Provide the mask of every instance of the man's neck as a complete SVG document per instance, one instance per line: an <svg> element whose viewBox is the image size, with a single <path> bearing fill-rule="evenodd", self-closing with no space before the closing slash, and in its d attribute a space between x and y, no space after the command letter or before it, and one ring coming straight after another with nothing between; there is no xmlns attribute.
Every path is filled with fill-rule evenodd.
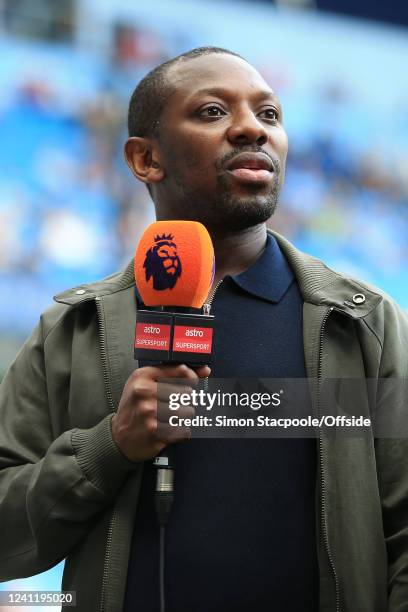
<svg viewBox="0 0 408 612"><path fill-rule="evenodd" d="M242 273L255 263L261 254L265 247L267 238L266 225L262 224L240 232L223 234L219 233L210 232L214 247L216 263L216 269L213 287L223 278L228 274L235 275Z"/></svg>

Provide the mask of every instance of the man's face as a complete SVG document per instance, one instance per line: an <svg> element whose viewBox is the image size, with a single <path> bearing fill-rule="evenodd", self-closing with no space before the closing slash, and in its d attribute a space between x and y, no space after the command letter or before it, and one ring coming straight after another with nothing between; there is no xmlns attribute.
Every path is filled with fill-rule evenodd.
<svg viewBox="0 0 408 612"><path fill-rule="evenodd" d="M278 99L256 70L246 62L237 57L225 54L211 54L179 63L170 69L167 76L175 90L168 100L159 122L158 141L164 174L163 180L155 186L159 217L170 213L184 219L200 221L210 228L237 230L248 228L265 221L273 214L283 180L287 151L287 137L282 125L282 112Z"/></svg>

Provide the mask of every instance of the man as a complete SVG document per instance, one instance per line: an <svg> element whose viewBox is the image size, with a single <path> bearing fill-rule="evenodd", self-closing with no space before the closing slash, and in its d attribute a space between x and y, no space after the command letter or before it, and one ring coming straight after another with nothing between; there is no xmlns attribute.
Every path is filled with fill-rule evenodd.
<svg viewBox="0 0 408 612"><path fill-rule="evenodd" d="M212 47L193 50L155 69L136 88L130 104L126 159L135 176L149 187L158 219L192 219L205 224L214 242L217 270L213 288L216 329L212 377L407 378L408 322L396 305L373 289L329 270L319 261L299 252L280 236L267 233L265 223L273 214L284 175L287 146L279 100L253 67L233 52ZM77 591L77 611L158 610L158 532L153 513L151 459L171 441L157 435L157 380L172 377L184 378L186 385L210 373L206 366L195 373L185 366L135 368L132 356L132 336L139 299L135 294L132 264L124 272L94 284L67 291L56 298L58 305L47 312L6 375L1 394L0 522L3 528L0 556L0 576L4 580L43 571L67 556L62 588ZM350 612L402 612L408 609L408 441L320 436L320 440L181 440L176 445L176 497L167 534L165 598L168 611L256 610ZM309 411L320 411L315 396Z"/></svg>

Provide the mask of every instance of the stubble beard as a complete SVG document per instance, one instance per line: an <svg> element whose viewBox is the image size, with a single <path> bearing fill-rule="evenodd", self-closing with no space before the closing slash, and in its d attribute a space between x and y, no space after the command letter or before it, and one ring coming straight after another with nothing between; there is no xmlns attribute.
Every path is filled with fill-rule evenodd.
<svg viewBox="0 0 408 612"><path fill-rule="evenodd" d="M265 194L259 193L260 189L254 186L252 195L244 196L239 196L232 194L229 188L229 182L224 174L219 176L220 195L214 208L212 216L217 226L225 226L233 231L238 231L248 229L257 225L264 223L274 215L277 206L279 195L279 176L275 172L270 190Z"/></svg>
<svg viewBox="0 0 408 612"><path fill-rule="evenodd" d="M193 189L187 189L180 180L179 184L183 192L183 203L179 202L181 209L182 218L201 222L210 230L220 233L236 232L246 230L266 222L272 217L276 210L280 191L279 171L274 173L271 186L267 194L261 192L258 186L251 187L253 191L252 195L241 196L231 193L230 181L224 174L220 174L217 179L218 187L217 191L212 198L203 198L203 194Z"/></svg>

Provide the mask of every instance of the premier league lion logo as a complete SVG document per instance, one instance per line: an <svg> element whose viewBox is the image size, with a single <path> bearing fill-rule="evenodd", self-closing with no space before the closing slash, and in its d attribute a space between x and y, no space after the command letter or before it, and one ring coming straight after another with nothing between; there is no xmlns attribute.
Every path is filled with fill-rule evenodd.
<svg viewBox="0 0 408 612"><path fill-rule="evenodd" d="M153 279L153 289L160 290L172 289L175 285L182 272L181 262L177 254L177 247L173 240L173 236L164 234L161 236L156 236L154 240L156 244L147 251L143 267L145 268L146 281L149 281L152 276Z"/></svg>

